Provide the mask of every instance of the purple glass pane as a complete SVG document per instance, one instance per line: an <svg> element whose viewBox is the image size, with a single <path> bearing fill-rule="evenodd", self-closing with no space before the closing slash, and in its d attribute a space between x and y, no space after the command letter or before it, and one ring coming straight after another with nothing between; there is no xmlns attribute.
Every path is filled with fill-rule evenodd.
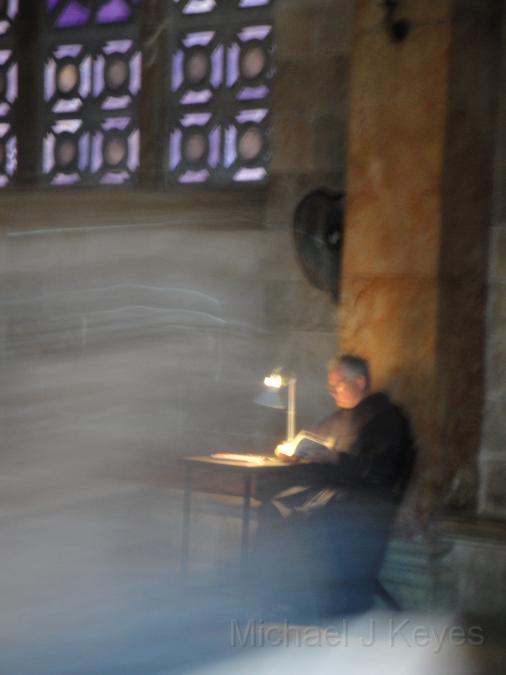
<svg viewBox="0 0 506 675"><path fill-rule="evenodd" d="M214 31L204 31L206 32L191 33L186 36L183 40L183 44L188 48L199 45L206 46L213 38L215 34Z"/></svg>
<svg viewBox="0 0 506 675"><path fill-rule="evenodd" d="M67 119L62 119L57 121L54 125L54 132L59 133L66 131L71 133L75 133L79 130L82 125L82 121L77 119L73 119L65 120Z"/></svg>
<svg viewBox="0 0 506 675"><path fill-rule="evenodd" d="M91 11L89 8L83 7L80 3L75 0L71 0L59 17L56 24L59 27L72 27L85 25L88 21L91 15Z"/></svg>
<svg viewBox="0 0 506 675"><path fill-rule="evenodd" d="M17 64L13 64L9 69L7 73L7 99L10 103L14 103L18 95L18 76L17 78L18 69Z"/></svg>
<svg viewBox="0 0 506 675"><path fill-rule="evenodd" d="M16 169L17 163L17 153L16 138L12 137L7 141L6 148L6 170L8 175L12 175Z"/></svg>
<svg viewBox="0 0 506 675"><path fill-rule="evenodd" d="M8 113L10 109L10 106L6 103L0 103L0 117L6 116Z"/></svg>
<svg viewBox="0 0 506 675"><path fill-rule="evenodd" d="M181 125L185 127L192 126L203 126L208 123L211 117L211 113L190 113L185 115L181 120Z"/></svg>
<svg viewBox="0 0 506 675"><path fill-rule="evenodd" d="M208 160L211 167L215 168L218 164L219 160L220 144L220 130L217 126L209 135L209 156Z"/></svg>
<svg viewBox="0 0 506 675"><path fill-rule="evenodd" d="M44 76L44 90L45 100L47 101L54 95L55 89L55 77L56 67L55 63L52 59L46 66Z"/></svg>
<svg viewBox="0 0 506 675"><path fill-rule="evenodd" d="M209 172L205 169L198 171L191 171L189 170L179 178L179 183L194 183L205 182L209 176Z"/></svg>
<svg viewBox="0 0 506 675"><path fill-rule="evenodd" d="M80 178L79 174L73 173L75 174L62 174L60 173L55 176L51 182L55 185L71 185L79 182Z"/></svg>
<svg viewBox="0 0 506 675"><path fill-rule="evenodd" d="M54 165L54 150L55 138L53 134L50 134L44 139L43 148L42 164L44 173L49 173L52 169Z"/></svg>
<svg viewBox="0 0 506 675"><path fill-rule="evenodd" d="M216 4L216 0L189 0L184 9L182 13L187 14L206 13L211 11L215 8Z"/></svg>
<svg viewBox="0 0 506 675"><path fill-rule="evenodd" d="M57 4L58 2L58 0L46 0L47 4L47 9L50 11L52 11Z"/></svg>
<svg viewBox="0 0 506 675"><path fill-rule="evenodd" d="M0 188L5 187L8 183L9 182L8 178L4 175L0 175Z"/></svg>
<svg viewBox="0 0 506 675"><path fill-rule="evenodd" d="M93 172L97 171L100 167L102 163L102 149L101 151L102 143L102 133L98 133L94 135L92 143L91 166Z"/></svg>
<svg viewBox="0 0 506 675"><path fill-rule="evenodd" d="M128 140L128 146L129 148L127 164L129 169L133 172L137 168L139 164L139 157L140 135L139 130L135 130L130 136Z"/></svg>
<svg viewBox="0 0 506 675"><path fill-rule="evenodd" d="M241 89L237 97L240 101L247 100L256 100L264 98L268 95L269 89L265 86L261 86L259 87L246 87Z"/></svg>
<svg viewBox="0 0 506 675"><path fill-rule="evenodd" d="M237 81L239 70L238 60L239 58L239 48L237 44L233 44L229 49L228 60L227 85L229 87L233 85Z"/></svg>
<svg viewBox="0 0 506 675"><path fill-rule="evenodd" d="M100 54L95 61L94 66L94 78L93 93L95 97L99 96L103 89L104 85L104 57Z"/></svg>
<svg viewBox="0 0 506 675"><path fill-rule="evenodd" d="M125 0L111 0L103 6L97 13L96 19L99 24L122 22L127 20L131 14L131 9Z"/></svg>
<svg viewBox="0 0 506 675"><path fill-rule="evenodd" d="M239 34L240 39L243 41L248 41L254 39L259 40L263 40L269 34L271 30L270 26L262 25L264 26L255 26L245 27Z"/></svg>
<svg viewBox="0 0 506 675"><path fill-rule="evenodd" d="M17 64L13 64L10 68L8 72L7 79L7 99L11 104L15 101L17 97L18 87L17 68Z"/></svg>
<svg viewBox="0 0 506 675"><path fill-rule="evenodd" d="M259 123L266 117L267 113L267 109L254 109L250 110L245 110L241 111L236 117L237 122L241 124L248 122L252 122Z"/></svg>
<svg viewBox="0 0 506 675"><path fill-rule="evenodd" d="M8 0L8 8L7 13L10 19L12 19L17 15L18 9L18 4L19 4L18 0Z"/></svg>
<svg viewBox="0 0 506 675"><path fill-rule="evenodd" d="M222 81L223 71L223 46L220 45L218 48L213 51L211 59L212 61L211 84L216 88L220 85Z"/></svg>
<svg viewBox="0 0 506 675"><path fill-rule="evenodd" d="M108 118L103 122L102 127L105 131L108 131L114 129L122 130L126 129L130 122L130 118L126 117L118 117L114 118Z"/></svg>
<svg viewBox="0 0 506 675"><path fill-rule="evenodd" d="M140 91L141 81L141 56L138 51L133 57L130 62L130 90L131 94L136 95Z"/></svg>
<svg viewBox="0 0 506 675"><path fill-rule="evenodd" d="M211 90L205 90L199 92L193 91L189 92L182 97L181 102L183 104L194 104L207 103L212 96Z"/></svg>
<svg viewBox="0 0 506 675"><path fill-rule="evenodd" d="M83 171L85 170L88 164L89 158L89 133L85 133L80 137L79 142L79 154L78 165L80 170Z"/></svg>
<svg viewBox="0 0 506 675"><path fill-rule="evenodd" d="M174 170L179 163L181 158L181 142L182 134L180 130L176 129L171 136L170 141L170 149L169 166L170 170Z"/></svg>
<svg viewBox="0 0 506 675"><path fill-rule="evenodd" d="M239 3L240 8L244 8L260 6L266 5L271 1L269 0L240 0L240 5Z"/></svg>
<svg viewBox="0 0 506 675"><path fill-rule="evenodd" d="M104 102L102 106L103 110L114 110L123 109L127 107L131 101L130 97L126 95L122 97L108 97Z"/></svg>
<svg viewBox="0 0 506 675"><path fill-rule="evenodd" d="M79 92L82 98L88 97L91 89L91 57L86 57L83 61L81 65L80 72L80 85Z"/></svg>
<svg viewBox="0 0 506 675"><path fill-rule="evenodd" d="M6 34L12 27L12 21L15 17L17 13L18 9L18 0L10 0L6 9L5 6L5 0L1 4L4 9L2 10L7 13L6 19L0 21L0 35Z"/></svg>
<svg viewBox="0 0 506 675"><path fill-rule="evenodd" d="M78 56L82 49L82 45L61 45L56 48L54 53L55 57L59 59L66 57L74 57Z"/></svg>
<svg viewBox="0 0 506 675"><path fill-rule="evenodd" d="M257 181L263 179L267 174L266 168L261 167L255 168L242 168L234 175L233 180L235 181L242 182Z"/></svg>
<svg viewBox="0 0 506 675"><path fill-rule="evenodd" d="M109 172L103 176L100 182L104 184L122 184L126 182L130 179L130 175L125 171L119 172Z"/></svg>
<svg viewBox="0 0 506 675"><path fill-rule="evenodd" d="M69 100L63 99L58 101L53 107L53 111L56 113L63 113L76 112L81 107L82 103L80 99L75 98Z"/></svg>
<svg viewBox="0 0 506 675"><path fill-rule="evenodd" d="M176 91L180 86L183 80L182 67L183 60L184 56L182 50L178 50L175 54L172 61L172 80L171 87L172 91Z"/></svg>
<svg viewBox="0 0 506 675"><path fill-rule="evenodd" d="M0 51L0 65L2 65L6 63L10 57L12 53L10 50L4 50Z"/></svg>
<svg viewBox="0 0 506 675"><path fill-rule="evenodd" d="M225 137L225 160L224 158L225 167L228 168L235 161L236 157L236 136L237 132L235 127L229 127L226 132Z"/></svg>
<svg viewBox="0 0 506 675"><path fill-rule="evenodd" d="M116 41L111 41L106 44L103 48L104 53L108 55L115 53L125 53L129 50L132 45L132 40L114 40Z"/></svg>

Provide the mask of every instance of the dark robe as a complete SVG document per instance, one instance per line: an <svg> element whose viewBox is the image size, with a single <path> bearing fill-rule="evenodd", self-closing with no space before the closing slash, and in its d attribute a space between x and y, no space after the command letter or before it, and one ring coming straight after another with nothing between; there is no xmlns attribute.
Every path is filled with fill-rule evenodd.
<svg viewBox="0 0 506 675"><path fill-rule="evenodd" d="M264 492L262 505L259 510L259 541L273 565L270 586L271 595L289 603L305 596L305 614L308 610L307 599L317 613L321 615L361 611L372 604L375 582L380 570L398 503L402 498L415 458L414 444L408 420L401 408L392 402L386 394L379 392L368 396L352 409L339 409L321 422L313 432L333 441L330 448L312 444L299 446L300 462L293 465L291 486L280 491Z"/></svg>
<svg viewBox="0 0 506 675"><path fill-rule="evenodd" d="M391 401L385 393L379 392L368 396L352 409L339 409L321 422L315 429L316 434L332 439L332 448L301 447L298 454L303 459L311 463L307 470L308 483L313 487L324 486L337 488L340 499L378 499L396 503L401 499L406 483L410 476L415 455L413 438L408 420L402 409Z"/></svg>

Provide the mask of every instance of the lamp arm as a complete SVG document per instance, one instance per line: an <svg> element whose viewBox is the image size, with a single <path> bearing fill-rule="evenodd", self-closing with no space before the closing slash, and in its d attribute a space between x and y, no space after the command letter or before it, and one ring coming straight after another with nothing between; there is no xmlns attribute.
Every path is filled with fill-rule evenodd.
<svg viewBox="0 0 506 675"><path fill-rule="evenodd" d="M295 436L296 408L296 378L291 376L288 380L288 397L287 420L287 440L291 441Z"/></svg>

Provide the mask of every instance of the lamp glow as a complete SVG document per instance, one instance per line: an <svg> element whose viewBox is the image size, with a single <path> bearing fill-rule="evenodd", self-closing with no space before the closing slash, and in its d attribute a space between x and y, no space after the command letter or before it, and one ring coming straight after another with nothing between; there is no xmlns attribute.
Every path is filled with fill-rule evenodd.
<svg viewBox="0 0 506 675"><path fill-rule="evenodd" d="M280 389L283 385L283 379L280 373L273 373L264 378L264 382L265 386L276 389Z"/></svg>

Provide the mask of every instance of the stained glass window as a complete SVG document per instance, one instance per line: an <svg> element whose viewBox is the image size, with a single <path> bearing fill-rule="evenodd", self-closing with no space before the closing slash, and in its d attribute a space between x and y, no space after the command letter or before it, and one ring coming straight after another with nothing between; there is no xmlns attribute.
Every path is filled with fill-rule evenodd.
<svg viewBox="0 0 506 675"><path fill-rule="evenodd" d="M132 182L139 164L140 132L138 126L138 102L141 83L141 55L138 43L138 25L137 16L141 0L45 0L45 55L43 85L45 113L45 127L42 142L42 171L46 181L53 185L98 184L121 184Z"/></svg>
<svg viewBox="0 0 506 675"><path fill-rule="evenodd" d="M45 0L47 9L49 22L52 28L63 28L92 27L96 25L107 25L124 23L133 19L138 5L141 4L141 0L100 0L96 2L92 0Z"/></svg>
<svg viewBox="0 0 506 675"><path fill-rule="evenodd" d="M272 76L272 28L270 12L270 0L172 0L172 6L176 11L171 24L173 28L170 62L168 117L167 178L169 182L188 183L219 183L261 182L266 180L269 155L268 135L270 96L270 84Z"/></svg>
<svg viewBox="0 0 506 675"><path fill-rule="evenodd" d="M14 32L14 23L18 13L18 0L0 0L0 188L7 186L11 181L17 167L17 140L14 128L14 119L15 107L18 95L18 68L16 56L16 48Z"/></svg>
<svg viewBox="0 0 506 675"><path fill-rule="evenodd" d="M270 97L273 43L272 0L82 0L39 0L33 5L15 0L0 0L0 188L15 180L28 185L36 174L39 184L57 186L137 184L140 180L141 167L143 184L156 185L202 183L220 185L264 182L268 178ZM16 38L35 41L18 65ZM148 56L142 58L141 27ZM141 134L145 140L141 166ZM21 74L18 93L18 66ZM142 79L146 81L141 97ZM14 118L16 108L21 119Z"/></svg>

